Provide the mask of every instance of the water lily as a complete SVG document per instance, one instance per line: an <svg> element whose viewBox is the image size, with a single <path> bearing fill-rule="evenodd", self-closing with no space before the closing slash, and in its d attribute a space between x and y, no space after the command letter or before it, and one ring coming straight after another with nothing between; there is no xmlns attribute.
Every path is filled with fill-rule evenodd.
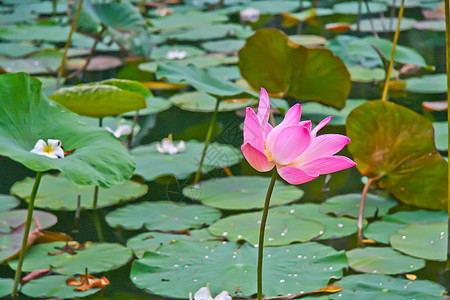
<svg viewBox="0 0 450 300"><path fill-rule="evenodd" d="M60 140L50 139L48 139L46 143L43 139L39 139L32 150L30 152L37 154L46 156L52 158L63 158L64 156L64 151L62 148L62 144Z"/></svg>
<svg viewBox="0 0 450 300"><path fill-rule="evenodd" d="M157 150L159 153L170 154L170 155L185 151L186 147L185 142L181 141L175 146L173 142L173 139L171 134L169 134L168 138L164 138L161 142L156 145Z"/></svg>
<svg viewBox="0 0 450 300"><path fill-rule="evenodd" d="M183 50L179 51L178 49L173 49L175 50L170 50L166 53L165 58L170 60L179 59L183 59L187 57L187 52Z"/></svg>
<svg viewBox="0 0 450 300"><path fill-rule="evenodd" d="M227 291L223 291L215 297L213 298L210 293L209 286L208 286L200 288L196 293L195 292L193 299L192 297L192 293L189 293L189 299L192 300L232 300L232 298Z"/></svg>
<svg viewBox="0 0 450 300"><path fill-rule="evenodd" d="M243 23L247 21L252 22L250 23L255 23L259 20L260 16L260 10L255 8L249 7L240 12L240 18Z"/></svg>
<svg viewBox="0 0 450 300"><path fill-rule="evenodd" d="M257 115L251 108L247 108L244 124L244 143L241 148L246 159L252 167L261 172L265 172L277 167L277 171L283 179L292 184L301 184L316 179L319 175L331 173L355 166L357 164L347 157L334 155L351 141L348 137L338 134L327 134L316 136L318 132L331 120L331 116L324 119L312 130L310 121L300 121L301 115L301 105L297 104L290 108L282 122L274 128L268 123L270 108L269 97L265 90L261 89L260 101Z"/></svg>
<svg viewBox="0 0 450 300"><path fill-rule="evenodd" d="M121 119L116 130L112 130L110 127L106 126L105 129L113 134L116 138L120 138L122 136L127 136L131 134L132 132L132 126L131 126L128 124L124 124L125 120L123 119Z"/></svg>

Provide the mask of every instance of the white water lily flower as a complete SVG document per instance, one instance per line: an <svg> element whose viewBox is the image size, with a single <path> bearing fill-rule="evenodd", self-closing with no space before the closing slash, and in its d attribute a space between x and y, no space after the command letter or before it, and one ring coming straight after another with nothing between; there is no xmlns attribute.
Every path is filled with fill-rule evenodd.
<svg viewBox="0 0 450 300"><path fill-rule="evenodd" d="M183 50L180 51L176 49L174 50L169 50L165 56L165 58L170 60L179 59L183 59L187 57L187 52Z"/></svg>
<svg viewBox="0 0 450 300"><path fill-rule="evenodd" d="M30 152L37 154L46 156L52 158L63 158L64 156L64 151L62 148L62 144L60 140L50 139L47 140L47 144L43 139L39 139L38 141Z"/></svg>
<svg viewBox="0 0 450 300"><path fill-rule="evenodd" d="M119 122L117 129L115 131L113 130L109 127L105 127L105 129L113 134L116 138L120 138L122 136L127 136L131 134L132 132L132 128L130 125L126 124L120 124L125 122L125 120L121 119Z"/></svg>
<svg viewBox="0 0 450 300"><path fill-rule="evenodd" d="M192 297L192 293L189 293L189 296L190 300L232 300L232 298L227 291L223 291L219 294L216 297L212 298L209 288L209 285L206 286L201 288L195 293L193 299Z"/></svg>
<svg viewBox="0 0 450 300"><path fill-rule="evenodd" d="M256 23L259 20L260 16L260 10L255 8L249 7L240 12L240 18L242 23L248 21L252 23Z"/></svg>
<svg viewBox="0 0 450 300"><path fill-rule="evenodd" d="M173 142L172 136L170 133L168 138L166 138L162 139L161 143L157 143L156 147L158 152L160 153L169 154L174 154L185 151L186 147L184 141L180 141L176 147Z"/></svg>

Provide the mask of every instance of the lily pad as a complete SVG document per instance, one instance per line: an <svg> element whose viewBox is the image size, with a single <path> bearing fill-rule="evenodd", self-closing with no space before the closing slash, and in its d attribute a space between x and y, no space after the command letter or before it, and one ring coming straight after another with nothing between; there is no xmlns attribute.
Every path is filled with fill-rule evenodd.
<svg viewBox="0 0 450 300"><path fill-rule="evenodd" d="M122 182L130 177L134 169L134 163L126 148L109 133L102 129L91 126L81 121L78 115L67 111L57 104L48 100L40 91L41 83L37 80L23 73L0 75L0 97L1 101L0 110L0 154L8 157L35 171L60 170L68 180L78 184L85 184L98 185L106 187ZM72 154L61 159L55 159L29 152L39 139L50 139L60 139L66 150L76 149Z"/></svg>
<svg viewBox="0 0 450 300"><path fill-rule="evenodd" d="M135 159L137 167L135 173L142 176L147 181L151 181L161 176L170 175L180 179L185 179L191 174L197 171L202 152L204 147L204 143L193 140L186 142L186 150L173 155L158 153L156 149L156 143L143 146L139 146L131 150L131 154ZM228 145L224 145L217 143L211 143L208 148L203 166L203 172L208 172L214 169L226 167L239 163L242 159L242 155L239 150ZM175 145L179 142L174 141Z"/></svg>
<svg viewBox="0 0 450 300"><path fill-rule="evenodd" d="M182 13L177 13L170 15L162 17L149 19L153 28L164 30L172 29L187 28L194 28L198 26L210 24L215 23L220 23L228 21L228 17L224 15L212 12L206 13L199 11L193 10L189 10Z"/></svg>
<svg viewBox="0 0 450 300"><path fill-rule="evenodd" d="M296 242L306 242L322 234L325 228L321 223L314 221L299 218L285 212L269 211L269 215L265 231L265 235L264 246L276 246L287 245ZM261 222L262 212L245 213L236 215L221 219L210 226L208 229L210 233L216 236L224 237L231 241L235 241L244 240L255 246L258 245Z"/></svg>
<svg viewBox="0 0 450 300"><path fill-rule="evenodd" d="M363 231L366 238L374 240L379 243L390 244L389 240L392 234L406 225L382 221L377 221L369 224Z"/></svg>
<svg viewBox="0 0 450 300"><path fill-rule="evenodd" d="M70 31L70 26L51 25L37 24L27 25L11 26L4 28L0 31L0 39L4 40L21 42L22 41L41 41L59 43L66 41ZM75 40L79 38L83 38L83 36L78 33L74 32L71 40Z"/></svg>
<svg viewBox="0 0 450 300"><path fill-rule="evenodd" d="M220 218L220 211L209 207L198 205L189 205L175 204L171 202L143 202L145 203L134 204L119 208L109 213L106 218L107 223L112 227L121 227L127 229L139 229L144 227L150 230L160 230L164 231L179 230L198 228L205 224L209 224Z"/></svg>
<svg viewBox="0 0 450 300"><path fill-rule="evenodd" d="M214 39L219 39L229 37L245 38L253 33L253 31L249 29L238 24L228 23L230 24L212 24L208 25L198 26L192 29L167 33L161 34L166 38L170 40L185 41L204 41Z"/></svg>
<svg viewBox="0 0 450 300"><path fill-rule="evenodd" d="M330 50L323 48L308 48L292 43L284 33L275 29L260 29L254 35L247 39L246 45L239 51L239 65L242 75L253 88L265 87L269 93L278 93L301 100L320 102L326 105L341 108L345 106L345 101L350 91L351 85L350 76L342 60L334 55ZM328 68L322 68L325 64Z"/></svg>
<svg viewBox="0 0 450 300"><path fill-rule="evenodd" d="M339 299L358 300L362 299L393 300L409 300L413 299L430 300L447 299L443 295L445 288L435 283L425 280L418 280L412 281L401 278L396 278L385 275L371 274L364 274L360 275L350 275L335 283L335 284L343 287L343 291L330 295L330 299Z"/></svg>
<svg viewBox="0 0 450 300"><path fill-rule="evenodd" d="M177 241L182 240L197 241L199 242L211 240L217 240L221 238L214 236L206 229L190 230L188 234L174 234L168 233L150 232L145 232L131 238L127 242L127 246L130 247L138 258L142 258L145 252L150 252L155 251L159 248L164 245L168 245Z"/></svg>
<svg viewBox="0 0 450 300"><path fill-rule="evenodd" d="M152 50L151 57L154 60L165 60L168 53L168 52L173 51L185 52L186 54L186 58L191 57L199 56L204 54L204 51L196 47L187 45L161 45L163 46L156 47Z"/></svg>
<svg viewBox="0 0 450 300"><path fill-rule="evenodd" d="M11 292L13 288L14 280L10 278L0 278L0 297L5 297L12 293Z"/></svg>
<svg viewBox="0 0 450 300"><path fill-rule="evenodd" d="M16 72L27 72L31 74L45 73L49 73L56 72L60 65L62 59L63 53L57 50L44 49L33 53L24 58L13 59L5 57L0 57L0 64L6 71L11 73Z"/></svg>
<svg viewBox="0 0 450 300"><path fill-rule="evenodd" d="M20 204L20 201L16 198L14 196L8 195L4 195L0 194L0 212L2 211L6 211L12 209L16 207Z"/></svg>
<svg viewBox="0 0 450 300"><path fill-rule="evenodd" d="M164 65L158 65L158 70L156 74L157 78L160 79L167 78L169 82L179 84L190 84L199 91L205 92L217 97L235 98L252 97L257 97L256 93L244 89L233 83L211 75L205 71L204 71L192 66L180 66L175 63L168 63Z"/></svg>
<svg viewBox="0 0 450 300"><path fill-rule="evenodd" d="M323 213L319 211L320 205L318 204L309 203L305 204L295 204L288 206L283 206L277 207L272 209L272 211L285 212L302 219L311 220L315 221L322 224L325 228L324 233L317 238L323 240L333 238L339 238L351 235L357 232L357 222L356 220L344 217L333 217L329 215Z"/></svg>
<svg viewBox="0 0 450 300"><path fill-rule="evenodd" d="M351 78L352 82L359 82L366 83L383 81L384 80L386 75L384 70L380 68L375 68L373 69L367 68L360 66L351 66L347 68L350 73Z"/></svg>
<svg viewBox="0 0 450 300"><path fill-rule="evenodd" d="M328 116L332 116L334 118L327 124L337 126L344 126L348 115L351 111L360 105L368 101L364 99L348 99L344 108L340 110L332 107L329 107L319 103L306 103L302 104L302 114L306 119L310 119L315 122L318 123Z"/></svg>
<svg viewBox="0 0 450 300"><path fill-rule="evenodd" d="M425 75L421 77L417 77L411 78L405 80L406 84L405 91L414 93L427 94L431 94L446 93L447 89L447 78L446 74L432 74L430 75Z"/></svg>
<svg viewBox="0 0 450 300"><path fill-rule="evenodd" d="M26 222L27 214L27 209L20 209L18 210L6 211L0 212L0 232L6 233L11 231L13 227L17 227ZM37 210L33 210L33 218L37 218L40 224L43 229L49 228L57 223L57 217L54 215L48 212Z"/></svg>
<svg viewBox="0 0 450 300"><path fill-rule="evenodd" d="M270 179L266 177L250 176L231 176L233 177L217 178L201 182L200 188L197 187L198 193L195 193L195 188L189 187L184 188L183 193L185 196L199 200L206 205L222 209L231 210L243 210L259 208L263 208L265 196L269 185ZM300 199L304 194L302 190L292 185L286 185L281 182L276 182L271 201L271 205L282 205Z"/></svg>
<svg viewBox="0 0 450 300"><path fill-rule="evenodd" d="M239 68L235 65L231 65L233 66L221 66L211 67L207 69L208 73L212 75L213 76L221 78L225 80L237 80L242 78Z"/></svg>
<svg viewBox="0 0 450 300"><path fill-rule="evenodd" d="M299 45L306 46L320 46L325 44L326 43L326 39L324 37L315 35L290 35L289 38L291 41Z"/></svg>
<svg viewBox="0 0 450 300"><path fill-rule="evenodd" d="M448 230L447 223L432 223L430 224L411 224L395 232L390 238L391 245L395 249L409 255L430 260L446 261L447 257L447 244Z"/></svg>
<svg viewBox="0 0 450 300"><path fill-rule="evenodd" d="M367 273L388 274L397 274L410 272L421 269L425 266L425 261L421 259L418 259L403 255L389 247L368 247L366 248L358 248L347 251L347 255L349 266L356 271Z"/></svg>
<svg viewBox="0 0 450 300"><path fill-rule="evenodd" d="M125 264L131 259L132 255L131 249L115 243L86 243L85 249L81 250L76 250L77 254L73 255L66 252L58 255L49 255L48 252L56 252L59 250L54 247L62 247L67 243L63 242L54 242L35 245L27 250L27 254L23 263L22 271L29 272L36 270L49 268L51 265L54 272L65 275L78 274L85 274L85 268L88 268L89 273L98 273L115 269ZM17 259L7 262L14 271L17 267Z"/></svg>
<svg viewBox="0 0 450 300"><path fill-rule="evenodd" d="M143 63L138 66L139 69L146 72L153 73L157 72L158 66L163 65L170 62L170 63L175 64L182 66L192 65L198 68L203 69L220 65L225 62L225 56L197 56L189 58L177 60L167 60L155 61Z"/></svg>
<svg viewBox="0 0 450 300"><path fill-rule="evenodd" d="M342 216L346 215L354 218L358 218L359 214L360 205L361 199L361 194L355 194L351 193L353 194L348 194L335 196L330 198L325 202L321 206L319 210L324 213L332 213L338 216ZM389 209L393 207L398 203L388 198L371 194L367 194L364 212L364 216L368 218L376 215L374 214L378 211L377 215L381 216L388 213Z"/></svg>
<svg viewBox="0 0 450 300"><path fill-rule="evenodd" d="M216 104L218 100L214 97L206 93L202 92L185 92L187 93L176 94L168 100L173 104L181 109L188 111L197 112L214 112ZM241 109L250 106L255 105L258 101L255 99L238 99L234 100L233 99L229 100L221 101L219 105L219 111L223 112L226 111L232 111Z"/></svg>
<svg viewBox="0 0 450 300"><path fill-rule="evenodd" d="M244 46L245 42L245 40L232 39L224 39L222 40L205 42L201 44L201 48L202 47L209 52L213 52L226 53L238 51Z"/></svg>
<svg viewBox="0 0 450 300"><path fill-rule="evenodd" d="M242 245L234 242L198 242L178 241L170 245L159 247L158 253L147 252L142 259L135 261L131 271L131 280L140 288L149 290L153 293L171 297L185 298L190 292L195 291L209 283L212 294L217 294L226 289L231 295L250 296L256 293L256 263L257 249L246 243ZM312 291L319 289L327 285L330 278L341 278L343 268L347 266L344 252L338 252L330 247L315 243L307 243L278 247L266 248L263 267L263 284L265 297Z"/></svg>
<svg viewBox="0 0 450 300"><path fill-rule="evenodd" d="M94 84L62 88L58 90L49 97L70 110L79 114L91 117L102 117L118 115L126 112L138 110L146 107L145 96L141 95L144 89L151 96L150 92L141 84L137 82L129 80L121 80L115 79L115 80L96 83Z"/></svg>
<svg viewBox="0 0 450 300"><path fill-rule="evenodd" d="M78 195L81 198L80 207L86 209L92 208L92 201L94 193L94 186L88 185L78 185L69 181L65 178L61 176L57 177L45 174L42 178L35 201L35 206L55 210L76 210ZM99 188L98 195L98 200L97 207L105 207L117 204L121 202L136 199L147 193L147 186L131 181L126 181L108 188ZM29 200L34 181L34 179L27 177L24 181L15 183L10 191L21 198Z"/></svg>
<svg viewBox="0 0 450 300"><path fill-rule="evenodd" d="M70 299L89 296L98 292L102 289L98 288L92 288L85 291L74 291L75 286L70 286L66 285L66 280L73 276L55 275L50 276L45 276L41 278L36 279L29 282L21 289L21 293L34 298L43 298L41 297L49 298Z"/></svg>
<svg viewBox="0 0 450 300"><path fill-rule="evenodd" d="M365 3L354 1L350 1L352 2L345 2L336 4L333 6L333 10L337 13L341 14L358 15L359 13L359 5L361 5L361 14L365 15L370 13L371 14L377 14L382 13L387 11L387 7L384 3L370 2ZM367 5L369 6L369 10L367 10Z"/></svg>
<svg viewBox="0 0 450 300"><path fill-rule="evenodd" d="M167 110L172 106L171 102L164 98L160 97L151 97L147 99L146 100L146 108L139 110L138 115L140 116L144 116L152 114L156 114ZM134 111L122 114L122 116L131 117L132 117L137 113Z"/></svg>
<svg viewBox="0 0 450 300"><path fill-rule="evenodd" d="M373 177L384 175L376 182L380 187L386 189L402 202L420 207L434 209L447 209L447 173L448 163L438 154L434 144L433 127L429 120L406 107L386 101L379 100L366 103L353 110L347 118L347 135L352 141L349 145L349 149L353 156L359 170L364 176Z"/></svg>
<svg viewBox="0 0 450 300"><path fill-rule="evenodd" d="M361 32L373 32L374 27L376 32L395 32L398 22L398 18L372 18L371 20L367 19L360 20L360 28ZM400 31L404 31L411 30L417 21L415 19L407 18L402 18L400 26ZM356 24L352 24L351 27L352 30L356 31L357 27ZM372 26L373 23L373 28Z"/></svg>
<svg viewBox="0 0 450 300"><path fill-rule="evenodd" d="M265 0L267 1L252 1L243 5L243 9L250 7L260 10L260 14L277 15L285 11L290 12L297 10L299 7L299 3L296 1L291 1L281 0L277 1L276 5L271 1ZM311 1L302 1L303 5L303 9L311 6Z"/></svg>
<svg viewBox="0 0 450 300"><path fill-rule="evenodd" d="M436 148L440 151L448 151L448 122L434 122L433 125L435 132L435 140Z"/></svg>

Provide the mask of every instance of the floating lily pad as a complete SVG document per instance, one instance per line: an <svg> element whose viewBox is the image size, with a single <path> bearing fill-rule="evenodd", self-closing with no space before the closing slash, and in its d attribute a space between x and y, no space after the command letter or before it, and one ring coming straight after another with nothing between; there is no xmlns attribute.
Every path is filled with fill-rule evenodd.
<svg viewBox="0 0 450 300"><path fill-rule="evenodd" d="M325 44L326 43L326 39L324 37L315 35L292 35L288 37L291 41L299 45L308 46L320 46Z"/></svg>
<svg viewBox="0 0 450 300"><path fill-rule="evenodd" d="M23 42L25 43L0 43L0 55L4 55L9 57L13 57L15 58L24 56L43 49L44 48L52 48L52 46L47 44L41 46L37 46L32 43L28 42Z"/></svg>
<svg viewBox="0 0 450 300"><path fill-rule="evenodd" d="M374 240L379 243L389 244L390 242L389 240L391 235L398 230L406 226L404 224L400 224L382 221L375 221L377 222L370 223L367 228L364 229L364 235L366 238Z"/></svg>
<svg viewBox="0 0 450 300"><path fill-rule="evenodd" d="M221 56L198 56L189 58L177 60L169 60L153 61L140 64L138 67L140 70L151 73L155 73L158 69L158 65L162 65L168 63L176 64L182 66L192 65L198 68L203 69L220 65L225 62L225 57Z"/></svg>
<svg viewBox="0 0 450 300"><path fill-rule="evenodd" d="M140 229L144 227L150 230L160 230L164 231L179 230L198 228L205 224L209 224L220 218L220 211L209 207L198 205L189 205L175 204L171 202L143 202L145 203L134 204L119 208L109 213L106 218L107 223L112 227L121 227L127 229Z"/></svg>
<svg viewBox="0 0 450 300"><path fill-rule="evenodd" d="M446 211L436 211L419 210L415 211L404 211L389 215L382 216L382 220L386 222L390 222L395 223L408 225L414 223L422 223L420 224L435 223L446 222L448 218L448 215Z"/></svg>
<svg viewBox="0 0 450 300"><path fill-rule="evenodd" d="M206 93L202 92L187 92L185 93L177 94L170 98L169 101L176 106L184 110L196 112L214 112L216 104L218 100L214 97ZM221 101L219 105L219 111L232 111L241 109L250 106L255 105L258 101L255 99L234 99L229 100Z"/></svg>
<svg viewBox="0 0 450 300"><path fill-rule="evenodd" d="M50 25L36 24L28 25L12 26L4 28L0 31L0 37L2 40L17 41L19 42L24 41L38 41L53 42L57 43L66 41L70 31L70 26ZM77 32L73 32L72 40L75 40L83 36Z"/></svg>
<svg viewBox="0 0 450 300"><path fill-rule="evenodd" d="M27 214L27 209L20 209L18 210L6 211L0 212L0 232L6 232L4 233L11 232L12 228L17 227L26 222ZM40 224L43 229L49 228L57 223L57 217L54 215L48 212L37 210L33 210L33 218L38 219Z"/></svg>
<svg viewBox="0 0 450 300"><path fill-rule="evenodd" d="M269 211L269 215L265 229L265 235L264 246L276 246L287 245L296 242L306 242L322 234L325 228L321 223L314 221L298 218L288 213L273 211ZM224 237L231 241L235 241L244 240L253 245L258 245L261 222L262 212L245 213L236 215L221 219L210 226L208 229L213 235L217 236Z"/></svg>
<svg viewBox="0 0 450 300"><path fill-rule="evenodd" d="M211 67L207 69L208 73L216 77L223 78L221 79L228 80L237 80L242 78L239 68L235 65L231 65L233 66L221 66Z"/></svg>
<svg viewBox="0 0 450 300"><path fill-rule="evenodd" d="M59 67L62 59L63 53L57 50L46 49L35 52L31 54L25 58L13 59L5 57L0 57L0 64L6 71L11 73L16 72L27 72L31 74L46 73L51 73L56 71Z"/></svg>
<svg viewBox="0 0 450 300"><path fill-rule="evenodd" d="M81 197L80 207L86 209L92 208L92 204L94 193L94 186L88 185L78 185L69 181L65 178L61 176L56 177L49 175L44 175L41 180L38 192L36 196L35 206L55 210L76 210L78 195ZM117 204L121 202L135 199L147 193L147 186L131 181L126 181L108 188L99 188L98 200L97 207L105 207ZM29 200L32 188L34 183L34 179L27 177L24 181L15 183L11 190L12 193L22 198Z"/></svg>
<svg viewBox="0 0 450 300"><path fill-rule="evenodd" d="M199 11L193 10L189 10L182 13L177 13L170 15L162 17L157 18L153 18L149 20L151 24L154 28L166 30L170 29L187 28L194 28L198 26L215 23L220 23L225 22L229 19L227 16L213 12L206 13Z"/></svg>
<svg viewBox="0 0 450 300"><path fill-rule="evenodd" d="M275 15L279 14L286 11L291 12L297 10L299 7L299 3L296 1L291 1L281 0L276 2L276 6L272 1L265 0L267 1L252 1L243 5L243 9L249 7L257 9L260 11L260 14ZM303 8L311 7L311 1L302 1Z"/></svg>
<svg viewBox="0 0 450 300"><path fill-rule="evenodd" d="M96 184L102 186L110 186L122 182L130 177L134 169L134 163L126 148L109 133L102 129L86 124L75 114L67 111L57 104L48 100L40 91L41 83L37 80L23 73L0 75L0 97L1 101L0 110L0 154L8 157L35 171L44 171L55 169L62 171L65 177L78 184ZM61 159L54 159L30 152L39 139L59 139L66 150L76 149L72 154Z"/></svg>
<svg viewBox="0 0 450 300"><path fill-rule="evenodd" d="M359 13L359 7L361 4L361 14L365 15L370 13L371 14L377 14L382 13L387 11L387 7L385 4L381 3L371 2L363 3L355 1L350 1L352 2L345 2L336 4L333 6L333 10L337 13L341 14L358 15ZM369 6L369 10L367 9L367 5Z"/></svg>
<svg viewBox="0 0 450 300"><path fill-rule="evenodd" d="M137 167L135 173L142 176L147 181L151 181L159 177L166 175L171 175L179 179L185 179L191 174L197 171L202 152L204 147L204 143L193 140L186 142L186 150L173 155L158 153L156 149L156 143L143 146L139 146L131 150L131 154L135 159ZM239 163L242 159L242 155L239 150L228 145L224 145L217 143L211 143L208 148L203 166L203 172L208 172L216 168L221 168L230 166ZM178 140L173 142L177 144Z"/></svg>
<svg viewBox="0 0 450 300"><path fill-rule="evenodd" d="M447 244L448 230L447 223L433 223L429 224L411 224L397 231L390 237L390 241L393 248L409 255L430 260L434 260L445 261L447 258Z"/></svg>
<svg viewBox="0 0 450 300"><path fill-rule="evenodd" d="M45 276L41 278L36 279L29 282L21 289L21 293L34 298L41 298L43 297L48 298L71 299L73 298L84 297L94 294L100 291L100 288L92 288L85 291L73 291L77 286L70 286L66 285L66 280L73 276L55 275L51 276Z"/></svg>
<svg viewBox="0 0 450 300"><path fill-rule="evenodd" d="M338 216L342 216L346 215L358 219L361 199L361 194L346 194L332 197L322 204L319 210L324 213L332 213ZM388 198L371 194L367 194L366 199L364 212L364 216L368 218L375 216L376 211L378 210L378 217L388 213L389 209L393 207L398 203Z"/></svg>
<svg viewBox="0 0 450 300"><path fill-rule="evenodd" d="M360 20L360 28L361 32L373 32L374 27L376 32L395 32L398 22L398 18L382 18L384 19L376 18L372 18L371 20L367 19ZM400 31L411 30L417 21L415 19L407 18L402 18L400 26ZM352 30L356 30L356 24L352 24L351 27ZM373 28L372 26L373 23Z"/></svg>
<svg viewBox="0 0 450 300"><path fill-rule="evenodd" d="M130 247L138 258L142 258L145 252L151 252L155 251L160 247L164 245L168 245L177 241L182 240L197 241L199 242L211 240L217 240L221 238L219 238L213 235L206 229L194 230L190 230L188 234L176 234L153 232L147 232L139 234L131 238L127 242L127 246Z"/></svg>
<svg viewBox="0 0 450 300"><path fill-rule="evenodd" d="M172 51L185 52L186 54L186 58L190 57L199 56L205 53L204 52L204 51L196 47L187 45L164 45L162 46L156 47L152 50L151 57L154 60L165 60L168 53L168 52Z"/></svg>
<svg viewBox="0 0 450 300"><path fill-rule="evenodd" d="M446 74L433 74L429 75L425 75L421 77L417 77L411 78L405 80L406 84L405 91L414 93L429 94L446 93L447 89L447 78Z"/></svg>
<svg viewBox="0 0 450 300"><path fill-rule="evenodd" d="M152 114L156 114L164 111L169 109L172 105L172 103L166 99L161 97L151 97L148 99L146 99L146 105L147 107L143 109L140 109L138 113L139 116L144 116ZM137 112L133 111L131 112L125 113L120 116L133 117L136 113Z"/></svg>
<svg viewBox="0 0 450 300"><path fill-rule="evenodd" d="M305 204L296 204L288 206L283 206L277 207L272 209L272 211L285 212L293 215L299 218L308 220L312 220L320 223L325 226L324 233L317 238L323 240L333 238L339 238L343 237L348 236L357 232L357 222L356 220L344 217L333 217L329 215L323 213L319 211L320 205L316 204L309 203Z"/></svg>
<svg viewBox="0 0 450 300"><path fill-rule="evenodd" d="M259 208L263 208L265 196L271 178L254 176L231 176L233 177L217 178L201 182L200 188L197 188L198 192L196 194L195 188L189 187L184 188L183 193L185 196L199 200L204 204L210 206L228 210L242 210ZM288 203L300 199L304 194L302 190L292 185L286 185L281 182L276 182L271 201L271 205L279 205Z"/></svg>
<svg viewBox="0 0 450 300"><path fill-rule="evenodd" d="M0 278L0 297L5 297L10 294L11 294L13 288L14 280L10 278Z"/></svg>
<svg viewBox="0 0 450 300"><path fill-rule="evenodd" d="M232 37L245 38L253 33L253 31L238 24L228 23L230 24L212 24L208 25L198 26L192 29L183 31L172 32L162 35L171 40L194 41L204 41L212 39L218 39L226 37Z"/></svg>
<svg viewBox="0 0 450 300"><path fill-rule="evenodd" d="M4 195L0 194L0 212L2 211L6 211L12 209L16 207L20 204L20 201L16 198L14 196L8 195Z"/></svg>
<svg viewBox="0 0 450 300"><path fill-rule="evenodd" d="M418 259L403 255L389 247L368 247L366 248L358 248L347 251L347 255L349 266L356 271L367 273L388 274L397 274L411 272L423 268L425 265L425 261L421 259Z"/></svg>
<svg viewBox="0 0 450 300"><path fill-rule="evenodd" d="M368 274L364 274L362 275L350 275L335 283L335 284L343 287L343 291L330 295L331 299L359 300L361 299L394 300L412 300L410 299L430 300L447 299L443 295L445 288L435 283L424 280L419 280L411 281L406 279L390 277L386 275Z"/></svg>
<svg viewBox="0 0 450 300"><path fill-rule="evenodd" d="M209 52L213 52L226 53L238 51L244 46L245 42L245 40L232 39L223 39L223 40L205 42L205 43L201 44L202 47Z"/></svg>
<svg viewBox="0 0 450 300"><path fill-rule="evenodd" d="M306 103L302 104L302 114L306 119L310 119L315 122L318 123L325 118L329 116L333 117L328 124L336 126L344 126L348 115L353 109L366 102L368 100L360 99L348 99L344 108L340 110L317 103Z"/></svg>
<svg viewBox="0 0 450 300"><path fill-rule="evenodd" d="M158 249L158 253L147 252L142 259L135 261L131 271L131 280L140 288L149 290L153 293L171 297L185 298L190 292L195 291L209 283L212 295L215 295L226 289L232 295L250 296L256 293L256 263L257 249L246 243L242 245L232 242L197 242L179 241ZM327 285L330 278L341 278L343 268L347 266L344 252L337 252L333 248L316 243L306 243L279 247L270 247L265 250L263 269L263 292L266 297L318 290Z"/></svg>
<svg viewBox="0 0 450 300"><path fill-rule="evenodd" d="M90 243L86 243L86 248L83 250L76 250L77 254L73 255L66 252L58 255L49 255L48 252L56 252L59 250L54 247L63 247L66 242L55 242L53 243L37 244L27 250L22 269L25 272L30 272L36 270L49 268L51 265L54 272L67 275L76 274L84 274L87 267L89 273L97 273L111 270L119 267L125 264L131 259L132 255L131 249L115 243L100 243L96 244ZM15 270L17 267L17 259L8 262L9 266Z"/></svg>
<svg viewBox="0 0 450 300"><path fill-rule="evenodd" d="M260 29L247 40L246 44L239 52L239 66L242 75L255 90L263 86L270 93L280 94L300 100L313 101L338 108L343 108L351 87L350 76L342 60L334 55L330 50L323 48L309 48L292 43L284 32L274 29ZM327 68L320 67L327 64Z"/></svg>
<svg viewBox="0 0 450 300"><path fill-rule="evenodd" d="M372 178L383 175L377 182L378 186L387 190L402 202L420 207L432 209L447 209L447 175L448 163L438 154L434 144L433 128L432 124L428 119L405 107L388 101L377 100L364 103L353 110L347 118L346 127L348 136L352 141L349 145L349 149L357 165L358 170L365 176Z"/></svg>
<svg viewBox="0 0 450 300"><path fill-rule="evenodd" d="M351 66L347 68L350 73L351 79L354 82L370 83L371 82L382 81L384 80L386 75L384 70L380 68L375 68L373 69L367 68L360 66Z"/></svg>
<svg viewBox="0 0 450 300"><path fill-rule="evenodd" d="M436 148L440 151L447 151L448 149L448 122L434 122L433 125L435 132L435 140Z"/></svg>

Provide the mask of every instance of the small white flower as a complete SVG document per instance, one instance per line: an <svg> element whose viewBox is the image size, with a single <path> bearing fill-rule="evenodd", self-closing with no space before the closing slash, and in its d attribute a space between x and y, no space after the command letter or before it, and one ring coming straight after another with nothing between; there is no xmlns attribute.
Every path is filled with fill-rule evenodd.
<svg viewBox="0 0 450 300"><path fill-rule="evenodd" d="M170 60L179 59L183 59L187 57L187 52L183 50L180 51L177 49L173 50L170 50L166 53L165 58Z"/></svg>
<svg viewBox="0 0 450 300"><path fill-rule="evenodd" d="M50 139L47 140L47 144L43 139L39 139L38 141L30 152L37 154L46 156L52 158L63 158L64 156L64 151L62 148L62 144L60 140Z"/></svg>
<svg viewBox="0 0 450 300"><path fill-rule="evenodd" d="M161 143L157 143L156 147L158 152L161 153L170 154L170 155L185 151L186 147L184 141L180 141L176 147L173 142L172 135L170 134L168 138L166 138L162 139Z"/></svg>
<svg viewBox="0 0 450 300"><path fill-rule="evenodd" d="M260 10L255 8L249 7L240 12L240 18L242 23L248 21L252 23L256 23L259 20L260 16Z"/></svg>
<svg viewBox="0 0 450 300"><path fill-rule="evenodd" d="M156 15L161 17L172 14L173 13L173 9L172 9L165 7L158 7L156 11Z"/></svg>
<svg viewBox="0 0 450 300"><path fill-rule="evenodd" d="M212 298L209 288L209 284L205 287L200 288L196 293L195 292L193 299L192 297L192 293L189 293L189 296L190 300L232 300L232 298L227 291L223 291L219 294L216 297Z"/></svg>
<svg viewBox="0 0 450 300"><path fill-rule="evenodd" d="M132 128L130 125L126 124L123 123L127 122L123 119L120 119L118 123L118 126L116 130L115 131L110 128L111 127L106 126L105 129L113 134L116 138L120 138L122 136L127 136L131 134L132 132Z"/></svg>

